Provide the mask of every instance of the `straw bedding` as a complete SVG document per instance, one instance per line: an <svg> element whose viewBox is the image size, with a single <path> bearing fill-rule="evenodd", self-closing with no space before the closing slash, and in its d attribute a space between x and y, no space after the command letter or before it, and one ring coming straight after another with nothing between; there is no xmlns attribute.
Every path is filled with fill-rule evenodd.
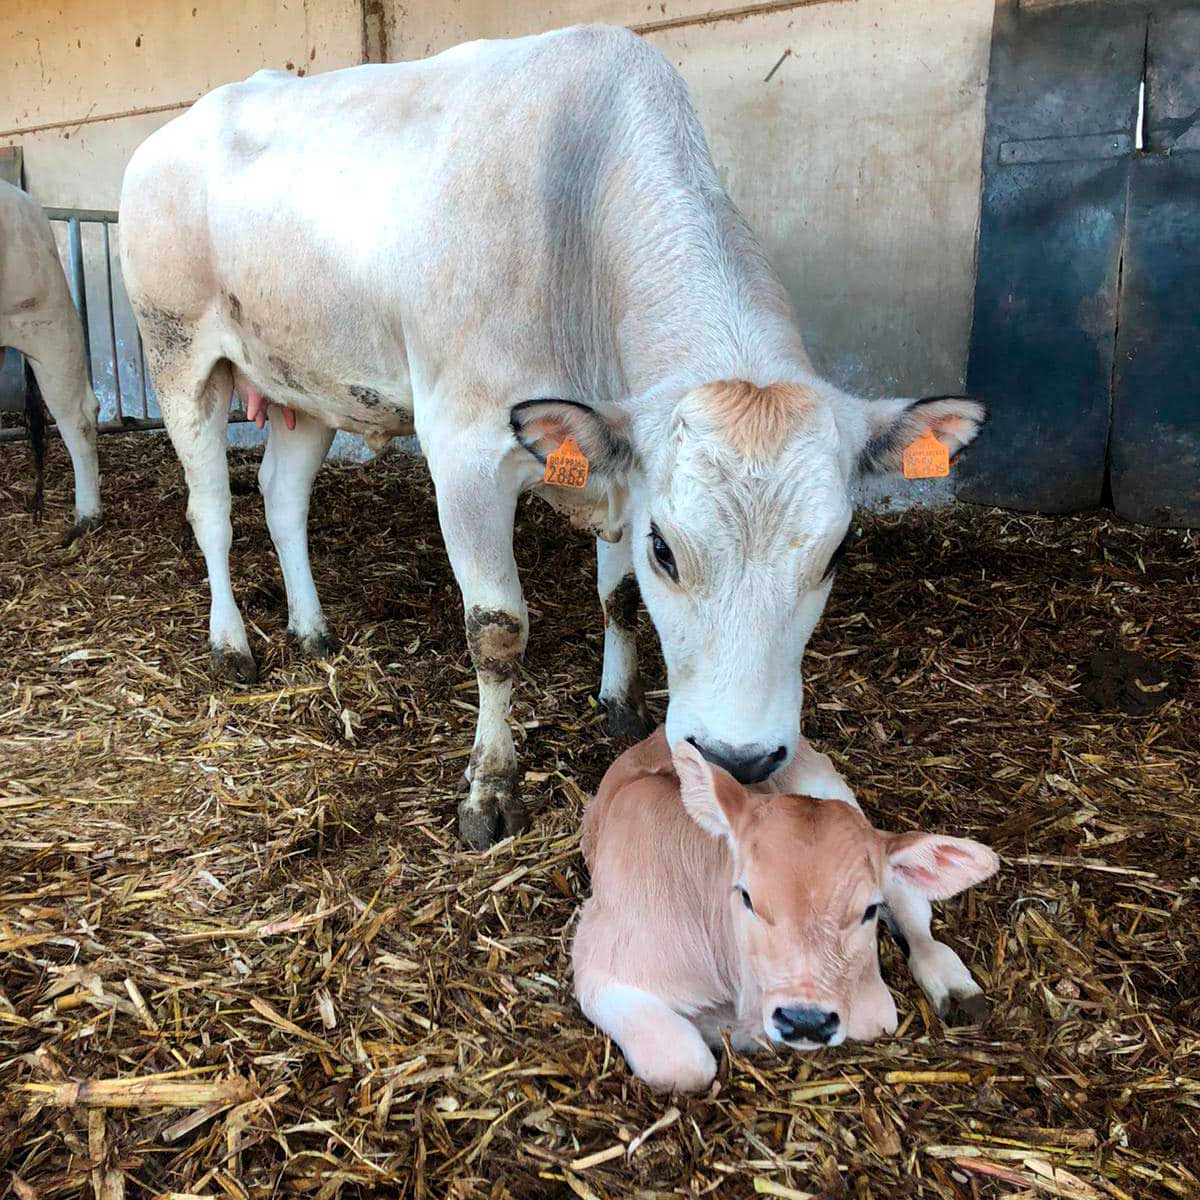
<svg viewBox="0 0 1200 1200"><path fill-rule="evenodd" d="M585 1197L1041 1198L1140 1200L1200 1196L1200 867L1200 706L1200 537L1132 528L1098 516L1053 520L974 510L866 518L807 659L806 734L831 753L879 825L977 835L1003 854L1000 876L939 912L938 934L961 952L995 1003L986 1028L944 1028L930 1011L890 944L882 952L903 1022L896 1038L815 1055L725 1056L713 1095L683 1099L650 1094L574 1007L568 950L577 906L587 887L576 838L581 808L615 753L594 700L603 640L589 545L544 507L522 506L517 541L532 618L531 644L513 713L534 820L529 835L476 856L455 847L456 790L473 733L475 686L423 463L403 458L323 470L311 507L314 574L343 649L331 662L300 662L285 642L286 608L249 457L235 457L235 583L263 674L257 686L214 685L206 672L206 579L185 520L182 474L165 440L137 435L103 441L106 527L60 550L71 472L61 444L51 446L47 519L38 527L24 510L31 478L25 447L0 448L0 1196L231 1196ZM647 676L662 688L652 632L643 626Z"/></svg>

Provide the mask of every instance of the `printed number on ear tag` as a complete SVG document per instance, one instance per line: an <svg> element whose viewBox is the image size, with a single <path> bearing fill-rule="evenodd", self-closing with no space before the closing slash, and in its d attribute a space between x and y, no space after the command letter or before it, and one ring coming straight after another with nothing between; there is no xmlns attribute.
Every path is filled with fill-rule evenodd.
<svg viewBox="0 0 1200 1200"><path fill-rule="evenodd" d="M925 479L947 477L950 469L949 450L929 431L910 444L903 452L903 474L906 479Z"/></svg>
<svg viewBox="0 0 1200 1200"><path fill-rule="evenodd" d="M585 488L589 469L588 459L579 448L574 438L568 436L559 447L548 456L545 465L544 482L553 486L577 489Z"/></svg>

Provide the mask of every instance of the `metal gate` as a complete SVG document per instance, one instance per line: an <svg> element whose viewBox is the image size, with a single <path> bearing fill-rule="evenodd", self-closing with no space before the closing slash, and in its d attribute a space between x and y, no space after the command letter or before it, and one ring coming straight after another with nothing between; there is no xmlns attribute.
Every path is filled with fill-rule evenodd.
<svg viewBox="0 0 1200 1200"><path fill-rule="evenodd" d="M980 243L967 391L988 402L991 417L980 440L965 457L958 494L962 499L1031 511L1060 512L1095 507L1109 498L1119 514L1154 525L1200 525L1200 64L1200 4L1195 0L1090 0L1064 5L997 0L989 80Z"/></svg>

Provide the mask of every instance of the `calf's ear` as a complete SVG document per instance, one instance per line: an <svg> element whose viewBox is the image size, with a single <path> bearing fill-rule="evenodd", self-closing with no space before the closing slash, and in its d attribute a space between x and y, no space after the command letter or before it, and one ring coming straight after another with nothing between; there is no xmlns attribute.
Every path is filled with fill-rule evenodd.
<svg viewBox="0 0 1200 1200"><path fill-rule="evenodd" d="M946 899L988 878L998 870L1000 860L991 849L974 840L921 833L905 833L890 836L888 847L889 866L894 875L911 885L931 900Z"/></svg>
<svg viewBox="0 0 1200 1200"><path fill-rule="evenodd" d="M752 800L749 794L726 771L709 763L693 745L685 741L672 746L672 756L675 770L680 782L684 807L693 820L711 836L731 838L734 830Z"/></svg>
<svg viewBox="0 0 1200 1200"><path fill-rule="evenodd" d="M588 460L590 472L609 480L624 477L633 464L634 456L624 416L614 405L592 406L577 401L561 399L534 399L518 403L510 410L510 425L518 442L542 463L570 437Z"/></svg>
<svg viewBox="0 0 1200 1200"><path fill-rule="evenodd" d="M924 434L931 433L947 448L952 456L974 439L987 416L984 404L964 397L940 396L921 399L890 399L866 401L866 440L860 455L859 468L862 473L887 473L901 470L904 449Z"/></svg>

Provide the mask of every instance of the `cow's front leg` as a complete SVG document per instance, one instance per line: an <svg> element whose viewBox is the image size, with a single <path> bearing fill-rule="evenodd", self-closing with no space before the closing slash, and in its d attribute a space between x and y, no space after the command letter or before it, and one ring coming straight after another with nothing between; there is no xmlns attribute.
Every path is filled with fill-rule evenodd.
<svg viewBox="0 0 1200 1200"><path fill-rule="evenodd" d="M632 562L632 532L627 528L616 543L597 538L597 569L598 589L604 617L604 650L600 698L606 709L609 734L613 736L642 738L650 732L651 724L645 703L638 671L637 636L640 596Z"/></svg>
<svg viewBox="0 0 1200 1200"><path fill-rule="evenodd" d="M429 455L444 542L463 598L467 642L477 675L479 707L475 741L468 769L469 793L459 806L459 833L466 845L483 850L504 834L517 835L527 826L527 815L517 789L516 755L508 719L512 687L525 651L529 621L511 545L518 486L503 470L472 469L461 461L435 451Z"/></svg>
<svg viewBox="0 0 1200 1200"><path fill-rule="evenodd" d="M924 896L898 879L889 882L884 894L886 924L908 962L914 978L942 1019L961 1017L968 1022L979 1022L987 1016L988 1007L985 996L965 965L951 948L933 938L931 931L932 906ZM779 791L822 799L838 799L860 808L855 796L828 756L817 751L801 735L793 759L770 783Z"/></svg>

